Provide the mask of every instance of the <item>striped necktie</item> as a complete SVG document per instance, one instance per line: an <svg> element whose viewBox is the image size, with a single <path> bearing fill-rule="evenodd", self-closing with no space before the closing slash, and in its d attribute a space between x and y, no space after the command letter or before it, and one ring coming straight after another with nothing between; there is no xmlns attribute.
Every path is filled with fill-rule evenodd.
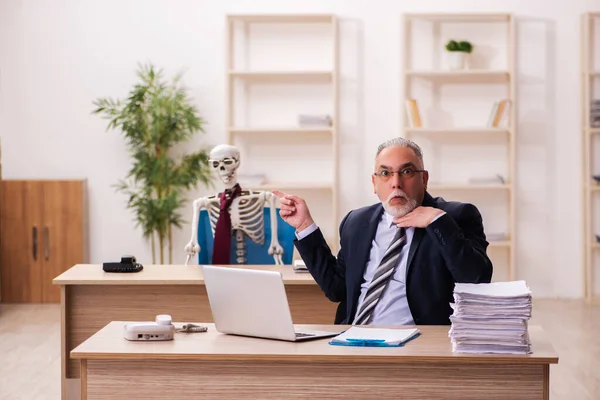
<svg viewBox="0 0 600 400"><path fill-rule="evenodd" d="M374 275L360 309L357 312L353 324L356 325L363 325L368 323L374 309L390 278L399 259L401 251L407 240L405 228L399 228L384 255Z"/></svg>

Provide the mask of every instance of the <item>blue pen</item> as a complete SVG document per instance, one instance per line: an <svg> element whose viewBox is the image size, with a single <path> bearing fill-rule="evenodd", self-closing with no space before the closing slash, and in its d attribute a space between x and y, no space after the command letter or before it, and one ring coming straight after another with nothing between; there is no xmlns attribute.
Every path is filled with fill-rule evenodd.
<svg viewBox="0 0 600 400"><path fill-rule="evenodd" d="M380 343L385 342L385 339L364 339L350 338L345 339L350 342L372 343Z"/></svg>
<svg viewBox="0 0 600 400"><path fill-rule="evenodd" d="M364 347L397 347L400 345L392 345L385 342L384 340L380 341L371 341L353 340L355 341L337 342L330 341L329 345L341 346Z"/></svg>

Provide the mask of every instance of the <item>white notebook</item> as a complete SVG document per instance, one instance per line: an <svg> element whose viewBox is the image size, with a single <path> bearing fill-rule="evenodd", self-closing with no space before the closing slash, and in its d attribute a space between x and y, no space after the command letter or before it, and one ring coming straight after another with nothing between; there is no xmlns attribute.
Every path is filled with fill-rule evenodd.
<svg viewBox="0 0 600 400"><path fill-rule="evenodd" d="M412 329L390 329L366 328L353 326L333 339L329 343L334 345L357 346L390 347L394 347L401 346L411 339L419 335L420 331L416 328Z"/></svg>
<svg viewBox="0 0 600 400"><path fill-rule="evenodd" d="M303 260L294 260L293 265L293 270L296 272L309 272Z"/></svg>

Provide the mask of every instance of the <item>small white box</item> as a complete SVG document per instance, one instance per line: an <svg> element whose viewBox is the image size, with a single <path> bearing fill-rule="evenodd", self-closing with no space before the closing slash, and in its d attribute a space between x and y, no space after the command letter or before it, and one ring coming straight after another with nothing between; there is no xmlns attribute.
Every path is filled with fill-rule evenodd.
<svg viewBox="0 0 600 400"><path fill-rule="evenodd" d="M131 341L157 341L174 340L175 327L172 323L170 315L158 315L155 322L151 322L129 323L124 326L124 338Z"/></svg>

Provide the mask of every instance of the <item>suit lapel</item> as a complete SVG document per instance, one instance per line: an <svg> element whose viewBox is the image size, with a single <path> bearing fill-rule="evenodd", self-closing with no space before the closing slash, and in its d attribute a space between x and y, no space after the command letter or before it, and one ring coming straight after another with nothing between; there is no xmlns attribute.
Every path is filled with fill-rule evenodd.
<svg viewBox="0 0 600 400"><path fill-rule="evenodd" d="M358 247L357 255L360 257L360 264L366 268L366 266L372 245L373 240L375 236L380 217L383 211L383 205L378 205L380 206L376 207L373 213L362 227L362 232L366 233L365 237L359 234L362 239L358 241L357 245ZM364 273L364 268L361 272L361 277Z"/></svg>
<svg viewBox="0 0 600 400"><path fill-rule="evenodd" d="M414 234L412 239L411 244L409 251L407 263L407 272L410 267L417 249L422 239L425 234L425 229L421 228L415 228Z"/></svg>
<svg viewBox="0 0 600 400"><path fill-rule="evenodd" d="M416 228L412 239L407 261L407 274L410 267L413 260L418 247L425 234L425 229L421 228ZM435 203L433 199L429 193L425 192L424 198L422 204L424 206L433 206Z"/></svg>

